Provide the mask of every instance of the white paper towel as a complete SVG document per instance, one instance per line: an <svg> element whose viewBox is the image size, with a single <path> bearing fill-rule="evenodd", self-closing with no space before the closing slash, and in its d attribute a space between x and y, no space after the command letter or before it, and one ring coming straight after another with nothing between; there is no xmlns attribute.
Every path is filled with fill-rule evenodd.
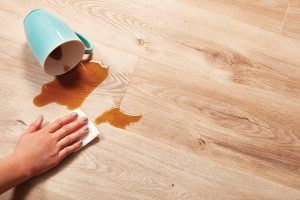
<svg viewBox="0 0 300 200"><path fill-rule="evenodd" d="M82 140L83 142L82 147L83 147L89 143L97 137L99 136L100 132L97 128L95 124L93 122L83 110L79 108L76 109L72 111L78 113L78 117L81 117L86 116L88 119L88 123L89 131L88 135L85 136Z"/></svg>

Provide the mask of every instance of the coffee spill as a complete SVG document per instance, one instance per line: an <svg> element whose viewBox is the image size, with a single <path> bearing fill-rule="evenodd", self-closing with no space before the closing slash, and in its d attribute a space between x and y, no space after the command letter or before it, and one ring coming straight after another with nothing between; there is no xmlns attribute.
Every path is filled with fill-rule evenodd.
<svg viewBox="0 0 300 200"><path fill-rule="evenodd" d="M62 75L56 77L56 79L44 85L43 86L40 94L35 97L33 101L35 105L39 107L44 106L50 103L55 102L61 105L65 106L69 109L73 110L81 106L86 97L108 76L108 68L102 67L101 64L93 62L81 62L74 68L70 71Z"/></svg>
<svg viewBox="0 0 300 200"><path fill-rule="evenodd" d="M49 56L54 59L57 60L63 59L62 58L62 47L60 46L58 47L51 52Z"/></svg>
<svg viewBox="0 0 300 200"><path fill-rule="evenodd" d="M98 124L104 123L105 122L109 122L111 125L116 127L119 128L125 129L125 127L131 123L134 123L139 121L142 117L141 115L128 115L121 111L119 107L115 107L105 112L95 119L95 123Z"/></svg>

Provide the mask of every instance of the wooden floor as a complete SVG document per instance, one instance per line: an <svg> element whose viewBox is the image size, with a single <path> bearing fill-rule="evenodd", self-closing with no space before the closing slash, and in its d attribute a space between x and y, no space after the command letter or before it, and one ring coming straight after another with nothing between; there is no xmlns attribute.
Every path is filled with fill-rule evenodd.
<svg viewBox="0 0 300 200"><path fill-rule="evenodd" d="M98 126L102 133L101 138L67 159L58 167L46 174L36 178L2 195L0 199L221 199L300 199L300 0L260 0L256 1L230 0L149 0L131 1L112 0L86 1L82 0L24 1L0 0L0 7L0 104L1 108L0 123L0 158L11 152L24 126L19 120L29 123L40 113L44 113L48 121L70 111L54 103L38 109L31 101L39 92L42 85L53 79L41 71L26 42L22 22L26 14L34 8L44 8L56 14L77 31L88 37L95 46L94 57L110 67L109 77L86 99L82 107L94 119L105 110L116 104L129 113L142 114L143 120L123 130L104 124Z"/></svg>

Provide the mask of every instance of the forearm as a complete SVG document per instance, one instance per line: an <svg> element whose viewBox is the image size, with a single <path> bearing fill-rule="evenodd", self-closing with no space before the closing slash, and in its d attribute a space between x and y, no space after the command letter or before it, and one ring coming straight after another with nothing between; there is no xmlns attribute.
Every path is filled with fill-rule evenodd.
<svg viewBox="0 0 300 200"><path fill-rule="evenodd" d="M9 155L0 160L0 194L1 194L13 187L27 180L30 176L28 174L27 175L23 169L23 165L22 167L15 156Z"/></svg>

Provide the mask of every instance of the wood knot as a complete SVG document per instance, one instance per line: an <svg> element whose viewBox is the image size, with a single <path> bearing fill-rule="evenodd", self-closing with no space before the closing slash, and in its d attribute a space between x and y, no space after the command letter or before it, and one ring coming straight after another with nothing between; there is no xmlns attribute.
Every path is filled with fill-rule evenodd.
<svg viewBox="0 0 300 200"><path fill-rule="evenodd" d="M205 149L206 145L206 143L203 139L199 138L197 140L197 144L198 144L201 150Z"/></svg>
<svg viewBox="0 0 300 200"><path fill-rule="evenodd" d="M138 40L137 38L137 42L138 46L144 46L144 42L145 43L143 39L139 38Z"/></svg>

